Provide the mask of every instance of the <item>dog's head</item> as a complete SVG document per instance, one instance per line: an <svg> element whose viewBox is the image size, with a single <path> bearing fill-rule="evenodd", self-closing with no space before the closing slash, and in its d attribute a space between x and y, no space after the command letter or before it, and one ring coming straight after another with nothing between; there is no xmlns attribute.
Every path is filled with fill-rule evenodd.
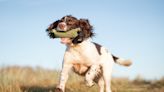
<svg viewBox="0 0 164 92"><path fill-rule="evenodd" d="M79 28L82 30L78 33L78 36L72 39L70 39L73 44L77 44L82 42L84 40L93 36L94 34L92 30L94 28L90 25L89 20L85 19L78 19L70 15L66 15L68 16L65 16L59 20L58 20L53 23L47 28L47 32L50 33L52 29L55 29L64 31L68 31L72 29ZM50 38L54 38L53 35L49 34Z"/></svg>

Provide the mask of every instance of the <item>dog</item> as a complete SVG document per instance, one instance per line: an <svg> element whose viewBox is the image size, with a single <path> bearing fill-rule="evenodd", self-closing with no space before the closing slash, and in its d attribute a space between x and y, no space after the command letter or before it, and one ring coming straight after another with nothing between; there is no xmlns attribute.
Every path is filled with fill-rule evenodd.
<svg viewBox="0 0 164 92"><path fill-rule="evenodd" d="M114 63L116 63L124 66L128 66L132 65L131 60L127 60L120 58L117 57L113 55L104 47L94 42L92 42L91 38L94 36L93 27L90 23L88 19L78 19L75 17L71 15L67 15L58 20L51 24L50 25L47 29L48 34L50 38L54 38L54 35L50 33L52 29L56 29L64 31L68 31L72 29L79 28L82 30L79 32L77 37L73 38L61 38L61 43L66 45L67 47L65 52L62 66L62 70L60 74L60 80L58 85L55 90L55 92L65 92L65 85L69 76L69 72L72 70L76 73L80 75L85 76L86 85L89 86L93 86L95 82L96 83L97 83L99 87L99 92L112 92L111 89L111 82L112 68Z"/></svg>

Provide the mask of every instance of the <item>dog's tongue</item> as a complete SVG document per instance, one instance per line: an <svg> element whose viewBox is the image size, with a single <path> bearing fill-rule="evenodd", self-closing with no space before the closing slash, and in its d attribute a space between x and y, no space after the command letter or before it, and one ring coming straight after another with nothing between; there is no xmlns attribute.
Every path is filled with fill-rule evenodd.
<svg viewBox="0 0 164 92"><path fill-rule="evenodd" d="M69 43L69 38L61 38L61 43L65 44Z"/></svg>

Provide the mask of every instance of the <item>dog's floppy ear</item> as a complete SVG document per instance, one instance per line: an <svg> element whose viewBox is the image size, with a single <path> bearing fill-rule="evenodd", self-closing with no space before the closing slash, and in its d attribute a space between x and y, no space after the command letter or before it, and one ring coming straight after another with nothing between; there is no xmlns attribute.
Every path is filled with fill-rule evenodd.
<svg viewBox="0 0 164 92"><path fill-rule="evenodd" d="M85 38L91 37L95 34L92 32L93 27L90 25L89 20L85 19L80 19L79 21L79 25L84 34Z"/></svg>
<svg viewBox="0 0 164 92"><path fill-rule="evenodd" d="M51 24L50 25L46 30L46 31L48 34L50 38L55 38L55 36L51 31L52 29L57 28L58 24L60 21L61 20L58 20L56 21Z"/></svg>
<svg viewBox="0 0 164 92"><path fill-rule="evenodd" d="M93 30L92 32L93 27L90 25L89 20L85 19L80 19L79 22L79 26L81 29L81 31L79 32L77 37L72 40L72 43L75 44L81 43L82 41L90 37L94 36Z"/></svg>
<svg viewBox="0 0 164 92"><path fill-rule="evenodd" d="M50 25L47 29L46 31L49 31L55 28L57 28L58 24L60 21L61 20L58 20L56 21L51 24Z"/></svg>

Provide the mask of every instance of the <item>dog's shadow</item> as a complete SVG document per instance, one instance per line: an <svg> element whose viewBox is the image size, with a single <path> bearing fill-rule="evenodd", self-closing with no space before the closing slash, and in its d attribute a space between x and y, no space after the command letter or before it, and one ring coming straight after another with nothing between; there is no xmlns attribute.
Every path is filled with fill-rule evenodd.
<svg viewBox="0 0 164 92"><path fill-rule="evenodd" d="M55 92L55 86L44 87L38 86L21 86L21 92Z"/></svg>
<svg viewBox="0 0 164 92"><path fill-rule="evenodd" d="M54 86L43 87L41 86L21 86L20 90L21 88L21 92L55 92L56 87ZM66 92L72 92L67 88L66 88Z"/></svg>

